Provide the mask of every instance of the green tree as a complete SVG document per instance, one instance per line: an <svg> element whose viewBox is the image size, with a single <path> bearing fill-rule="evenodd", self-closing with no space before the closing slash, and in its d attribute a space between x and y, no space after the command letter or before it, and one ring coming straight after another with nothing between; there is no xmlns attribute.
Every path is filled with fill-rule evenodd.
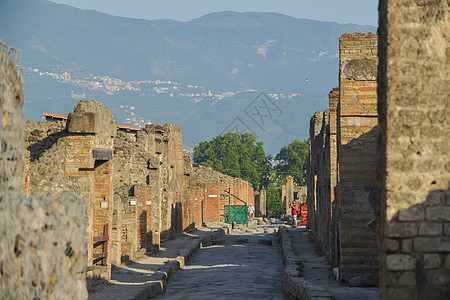
<svg viewBox="0 0 450 300"><path fill-rule="evenodd" d="M208 166L219 172L248 181L252 184L254 189L258 190L268 185L271 165L271 156L266 156L263 147L263 142L257 142L254 135L247 133L239 134L230 132L222 136L218 136L209 141L202 142L194 148L193 159L195 166L202 165Z"/></svg>
<svg viewBox="0 0 450 300"><path fill-rule="evenodd" d="M279 162L274 168L277 174L276 179L277 177L278 184L285 184L287 175L290 175L294 177L294 181L299 185L306 185L306 173L308 160L309 150L309 138L302 142L296 139L288 145L281 148L280 152L276 155L275 160Z"/></svg>
<svg viewBox="0 0 450 300"><path fill-rule="evenodd" d="M281 188L273 187L268 187L266 190L266 206L267 212L272 214L275 217L280 217L281 215L282 201L282 197Z"/></svg>

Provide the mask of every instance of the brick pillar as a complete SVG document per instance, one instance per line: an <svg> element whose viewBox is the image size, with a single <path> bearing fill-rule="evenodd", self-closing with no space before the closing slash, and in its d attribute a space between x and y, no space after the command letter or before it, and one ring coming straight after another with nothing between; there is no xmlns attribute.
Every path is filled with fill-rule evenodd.
<svg viewBox="0 0 450 300"><path fill-rule="evenodd" d="M450 299L450 187L449 122L450 68L449 53L450 11L448 1L404 1L380 0L380 57L378 101L380 116L380 133L378 157L379 208L380 282L381 299Z"/></svg>
<svg viewBox="0 0 450 300"><path fill-rule="evenodd" d="M345 279L362 274L366 274L376 277L378 273L377 248L374 220L375 216L374 211L376 195L376 149L377 123L377 112L376 73L378 61L377 56L377 35L356 33L340 36L340 94L338 122L338 130L340 134L338 141L339 180L338 184L341 207L338 225L340 229L340 276Z"/></svg>
<svg viewBox="0 0 450 300"><path fill-rule="evenodd" d="M81 191L80 196L87 199L88 235L89 245L87 249L87 263L89 268L93 268L93 273L109 279L111 274L111 239L112 217L112 202L113 190L112 186L113 164L112 158L113 146L117 126L110 111L100 104L93 101L81 101L75 105L74 111L68 115L67 127L65 167L65 176L80 178L79 182Z"/></svg>

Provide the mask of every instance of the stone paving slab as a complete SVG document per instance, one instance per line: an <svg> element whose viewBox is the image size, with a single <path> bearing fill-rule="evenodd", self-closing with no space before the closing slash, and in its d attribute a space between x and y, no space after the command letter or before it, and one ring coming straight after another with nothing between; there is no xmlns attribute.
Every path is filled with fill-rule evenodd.
<svg viewBox="0 0 450 300"><path fill-rule="evenodd" d="M190 233L185 233L179 238L165 241L161 243L160 252L151 256L146 256L136 261L132 261L127 265L113 266L110 283L104 283L96 286L89 293L88 299L96 300L101 299L149 299L163 293L166 289L168 280L176 274L180 268L183 268L194 252L203 245L210 244L216 239L222 236L230 231L230 226L225 226L225 224L212 224L207 228L203 227Z"/></svg>

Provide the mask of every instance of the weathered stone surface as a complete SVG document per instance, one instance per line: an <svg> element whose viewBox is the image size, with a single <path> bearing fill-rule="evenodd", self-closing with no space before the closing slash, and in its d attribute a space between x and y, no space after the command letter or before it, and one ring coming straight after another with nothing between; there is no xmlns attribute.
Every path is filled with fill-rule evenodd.
<svg viewBox="0 0 450 300"><path fill-rule="evenodd" d="M23 130L24 124L22 112L23 98L23 87L22 89L23 79L21 73L16 70L15 63L8 58L5 52L0 51L0 56L0 138L2 141L0 144L0 200L6 191L17 192L21 193L25 164L24 134Z"/></svg>
<svg viewBox="0 0 450 300"><path fill-rule="evenodd" d="M402 283L404 287L399 287L385 279L394 276L402 276L410 271L395 270L391 264L398 262L389 259L393 253L383 250L380 254L380 285L382 299L445 299L447 295L449 274L444 272L441 266L443 256L450 251L450 244L444 223L448 222L450 213L448 202L450 175L446 167L449 161L448 146L444 148L443 143L448 143L449 126L445 116L449 115L448 97L449 91L448 76L450 68L448 57L449 41L447 34L450 29L450 10L448 1L425 1L407 0L403 1L380 0L379 50L380 66L378 70L378 102L380 117L379 158L379 177L380 213L383 219L380 225L380 242L395 235L399 240L413 239L412 255L418 259L415 269L417 280ZM403 221L418 224L417 233L412 226L405 228Z"/></svg>
<svg viewBox="0 0 450 300"><path fill-rule="evenodd" d="M424 262L424 269L435 269L439 268L441 264L441 260L440 255L436 254L424 254L423 258Z"/></svg>
<svg viewBox="0 0 450 300"><path fill-rule="evenodd" d="M377 62L375 59L363 58L361 59L356 59L350 60L344 63L343 64L343 69L342 74L346 79L350 79L358 81L372 80L376 80L377 70Z"/></svg>
<svg viewBox="0 0 450 300"><path fill-rule="evenodd" d="M414 238L414 248L416 251L423 252L450 252L450 238L448 237L416 237L418 238Z"/></svg>
<svg viewBox="0 0 450 300"><path fill-rule="evenodd" d="M387 266L388 264L388 270L397 271L413 270L415 268L416 262L416 258L410 255L400 254L390 254L386 256Z"/></svg>
<svg viewBox="0 0 450 300"><path fill-rule="evenodd" d="M86 258L86 205L84 200L70 193L65 193L53 198L38 196L25 198L21 192L28 187L24 184L25 164L24 125L21 107L23 102L22 85L23 81L13 62L9 60L3 51L9 47L0 42L0 114L1 118L0 127L0 271L0 299L87 299L87 293L85 276ZM40 135L41 131L33 131L33 137Z"/></svg>
<svg viewBox="0 0 450 300"><path fill-rule="evenodd" d="M423 220L425 215L424 208L417 206L419 207L413 207L407 210L403 210L399 212L398 216L398 220L401 221L418 221Z"/></svg>
<svg viewBox="0 0 450 300"><path fill-rule="evenodd" d="M375 281L370 277L370 276L362 274L364 275L357 276L349 279L348 281L348 285L351 287L375 287L376 285Z"/></svg>
<svg viewBox="0 0 450 300"><path fill-rule="evenodd" d="M441 223L424 222L419 225L419 235L424 236L432 236L441 235L443 230L443 224Z"/></svg>
<svg viewBox="0 0 450 300"><path fill-rule="evenodd" d="M417 235L418 228L418 224L416 223L409 222L407 223L391 223L387 225L385 229L386 231L386 236L389 237L413 237Z"/></svg>
<svg viewBox="0 0 450 300"><path fill-rule="evenodd" d="M96 134L100 131L98 118L97 114L90 112L79 112L77 113L70 113L68 117L68 125L67 129L69 133L81 133Z"/></svg>
<svg viewBox="0 0 450 300"><path fill-rule="evenodd" d="M426 208L426 212L427 220L432 221L438 221L445 222L445 221L449 222L450 220L450 206L437 206L433 207Z"/></svg>

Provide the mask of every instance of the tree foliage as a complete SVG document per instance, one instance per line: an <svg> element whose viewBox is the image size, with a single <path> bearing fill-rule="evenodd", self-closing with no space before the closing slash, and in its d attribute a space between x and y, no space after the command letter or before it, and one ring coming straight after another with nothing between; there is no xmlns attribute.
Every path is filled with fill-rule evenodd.
<svg viewBox="0 0 450 300"><path fill-rule="evenodd" d="M286 181L286 176L290 175L294 177L294 181L299 185L306 185L306 174L309 151L309 139L302 142L296 139L288 145L281 148L280 152L276 155L275 159L278 163L275 168L277 175L277 179L279 184L284 184Z"/></svg>
<svg viewBox="0 0 450 300"><path fill-rule="evenodd" d="M280 217L281 215L282 201L282 197L281 188L273 187L268 187L266 190L266 204L267 214L271 214L275 217Z"/></svg>
<svg viewBox="0 0 450 300"><path fill-rule="evenodd" d="M238 134L230 132L222 136L218 136L209 141L202 142L194 148L193 159L195 166L202 165L208 166L219 172L248 181L253 185L254 189L258 190L267 185L269 181L270 161L271 157L264 154L263 142L257 142L254 135L247 133Z"/></svg>

